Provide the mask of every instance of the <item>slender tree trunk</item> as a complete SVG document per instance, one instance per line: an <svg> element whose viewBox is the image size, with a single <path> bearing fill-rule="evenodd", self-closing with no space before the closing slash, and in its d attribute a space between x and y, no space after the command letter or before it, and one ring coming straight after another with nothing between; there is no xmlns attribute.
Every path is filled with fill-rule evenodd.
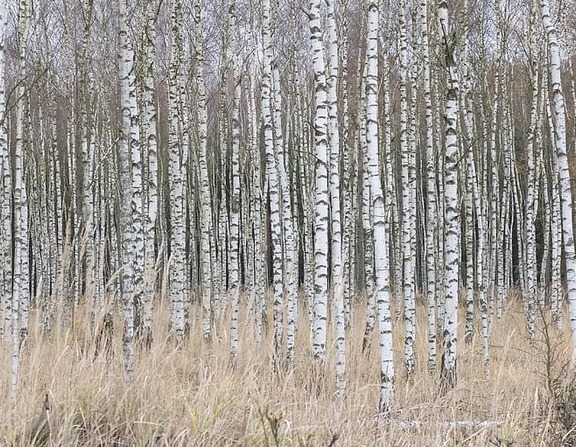
<svg viewBox="0 0 576 447"><path fill-rule="evenodd" d="M342 275L342 241L340 200L340 137L338 117L338 104L337 91L339 75L339 60L337 26L336 20L337 8L336 0L329 0L327 4L328 12L328 86L327 97L328 113L329 161L330 165L329 172L331 229L330 233L331 249L331 280L336 320L336 354L337 358L336 369L336 394L341 400L345 393L345 352L344 303Z"/></svg>
<svg viewBox="0 0 576 447"><path fill-rule="evenodd" d="M262 5L263 74L261 87L262 91L262 113L267 180L268 197L270 212L270 218L272 270L274 327L274 351L276 367L281 358L283 335L283 315L282 311L283 301L283 266L281 213L280 208L281 193L279 183L278 166L275 151L273 119L273 74L272 69L273 59L271 39L271 31L272 21L270 0L265 0Z"/></svg>
<svg viewBox="0 0 576 447"><path fill-rule="evenodd" d="M120 178L122 185L120 204L121 214L120 218L121 254L121 300L124 326L122 341L126 376L129 381L133 380L134 360L133 346L134 330L134 298L141 296L142 290L143 260L141 256L143 252L143 236L141 216L141 162L137 121L134 66L134 52L128 34L127 0L119 0L120 44L119 55L120 77L120 87L122 118L119 142Z"/></svg>
<svg viewBox="0 0 576 447"><path fill-rule="evenodd" d="M6 30L8 19L7 2L0 2L0 9L0 223L0 318L0 340L8 339L10 332L12 297L12 226L11 221L12 199L12 177L7 128L5 77L6 67Z"/></svg>
<svg viewBox="0 0 576 447"><path fill-rule="evenodd" d="M426 226L425 242L426 279L427 287L426 291L428 308L428 369L432 374L436 368L436 272L437 222L436 159L433 130L434 126L432 112L431 81L430 76L430 46L428 28L428 1L420 1L420 11L422 47L423 58L422 62L423 76L423 92L425 107L426 137Z"/></svg>
<svg viewBox="0 0 576 447"><path fill-rule="evenodd" d="M438 12L440 36L443 43L448 75L448 83L446 97L445 157L445 202L446 206L445 219L445 273L446 317L444 325L444 348L441 373L444 388L454 388L457 381L457 358L458 295L460 229L458 190L458 170L459 152L457 128L459 86L456 71L456 64L454 52L454 43L450 39L450 29L448 21L448 5L446 0L440 0L438 4Z"/></svg>
<svg viewBox="0 0 576 447"><path fill-rule="evenodd" d="M184 103L183 49L182 26L182 3L178 0L174 0L172 7L172 38L169 71L169 98L170 118L169 147L170 223L170 262L169 277L170 315L170 333L178 345L183 342L185 329L186 258L185 251L185 206L187 146L187 130L188 124L185 118L187 113Z"/></svg>
<svg viewBox="0 0 576 447"><path fill-rule="evenodd" d="M406 33L405 4L404 0L400 0L399 8L400 44L400 148L402 155L402 219L403 287L404 309L405 339L404 354L406 371L409 376L414 372L415 312L415 273L414 232L416 215L415 210L415 154L409 140L413 137L409 136L408 121L408 93L407 89L408 75L408 47Z"/></svg>
<svg viewBox="0 0 576 447"><path fill-rule="evenodd" d="M145 230L145 241L144 254L145 258L144 285L144 290L142 306L142 329L141 336L145 346L150 349L152 341L152 315L157 276L156 267L156 224L158 212L158 161L157 116L155 98L155 75L156 57L155 53L156 35L156 18L157 0L147 0L144 4L144 25L142 30L143 58L143 81L141 125L147 172L146 173L146 189L145 208L146 212L144 218Z"/></svg>
<svg viewBox="0 0 576 447"><path fill-rule="evenodd" d="M30 299L27 267L28 249L28 202L26 190L24 160L24 125L26 105L26 63L27 43L30 24L31 12L28 0L20 0L18 11L18 26L17 30L18 42L18 73L19 81L16 93L17 95L15 117L14 179L13 188L13 277L12 304L11 309L12 323L12 343L11 394L13 401L14 417L16 413L16 407L18 376L20 361L20 346L25 339L26 333L21 330L25 329L22 316L22 308L26 307Z"/></svg>
<svg viewBox="0 0 576 447"><path fill-rule="evenodd" d="M315 255L315 295L313 333L313 356L323 364L325 358L327 325L328 291L328 235L329 211L328 166L329 166L327 132L328 119L326 75L322 39L320 0L312 0L310 4L309 18L310 36L315 84L315 110L314 117L316 161L316 193L314 249Z"/></svg>
<svg viewBox="0 0 576 447"><path fill-rule="evenodd" d="M535 2L532 2L530 16L530 71L532 90L530 116L530 126L528 133L526 146L527 156L527 180L525 224L526 246L526 281L525 300L528 328L531 338L535 337L535 306L537 273L536 242L536 197L538 193L536 186L535 145L534 145L536 129L538 122L537 114L539 93L538 72L536 33L534 28L536 12Z"/></svg>
<svg viewBox="0 0 576 447"><path fill-rule="evenodd" d="M381 379L379 409L381 413L386 413L393 409L394 401L394 371L392 353L392 330L390 310L389 283L389 272L387 242L387 233L384 203L384 197L381 184L379 156L378 149L378 47L379 4L372 0L368 3L367 52L367 97L366 101L367 109L367 145L369 178L372 201L372 211L374 230L376 295L378 314L380 354L380 375Z"/></svg>
<svg viewBox="0 0 576 447"><path fill-rule="evenodd" d="M236 364L239 340L238 330L240 287L240 249L241 245L240 214L240 199L241 195L240 172L240 113L241 85L239 61L239 51L236 33L236 0L230 0L228 8L229 13L228 18L229 45L231 49L232 59L232 81L233 85L232 112L232 136L231 149L232 189L230 208L230 240L229 285L232 295L231 338L230 356L232 365Z"/></svg>
<svg viewBox="0 0 576 447"><path fill-rule="evenodd" d="M94 153L93 140L91 133L93 129L90 112L90 105L93 95L90 83L91 76L89 64L89 42L91 31L93 8L93 0L85 0L82 4L82 11L84 19L84 25L82 43L79 60L79 121L78 130L80 135L82 182L82 196L81 226L80 231L81 239L80 243L81 247L80 251L84 254L85 272L84 296L90 328L90 332L92 336L95 329L95 319L98 309L95 299L95 248L93 235L94 217L93 183L94 179L93 166Z"/></svg>
<svg viewBox="0 0 576 447"><path fill-rule="evenodd" d="M204 42L202 26L202 0L194 0L194 17L195 26L194 30L195 44L196 79L198 120L198 136L200 149L199 153L200 189L200 293L203 311L203 336L205 340L210 341L212 337L213 299L213 281L212 262L216 260L210 255L215 249L213 229L211 214L211 199L208 169L207 134L206 90L204 76Z"/></svg>
<svg viewBox="0 0 576 447"><path fill-rule="evenodd" d="M550 79L553 93L554 113L556 121L555 132L555 137L557 156L557 163L562 210L563 245L566 267L566 277L573 352L576 357L576 254L574 244L573 216L572 212L573 202L567 153L566 132L566 115L562 88L560 66L560 51L557 39L557 34L550 13L549 0L540 0L542 22L547 36L550 59Z"/></svg>

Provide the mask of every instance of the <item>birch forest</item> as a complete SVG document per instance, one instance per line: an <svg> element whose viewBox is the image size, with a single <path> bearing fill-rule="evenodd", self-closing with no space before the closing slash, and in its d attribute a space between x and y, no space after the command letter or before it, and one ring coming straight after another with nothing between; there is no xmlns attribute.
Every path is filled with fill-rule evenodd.
<svg viewBox="0 0 576 447"><path fill-rule="evenodd" d="M576 257L574 216L576 175L576 1L563 0L0 0L0 361L1 365L0 445L75 446L446 446L560 446L576 444Z"/></svg>

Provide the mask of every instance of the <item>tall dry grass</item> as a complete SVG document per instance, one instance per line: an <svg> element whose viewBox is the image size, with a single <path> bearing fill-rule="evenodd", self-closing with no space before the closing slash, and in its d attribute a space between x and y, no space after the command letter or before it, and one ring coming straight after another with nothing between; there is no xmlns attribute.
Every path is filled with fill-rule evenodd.
<svg viewBox="0 0 576 447"><path fill-rule="evenodd" d="M440 397L438 380L426 371L427 359L424 309L418 309L417 371L408 382L402 372L403 348L401 324L396 324L396 412L386 419L377 416L379 384L377 333L369 353L361 353L365 310L362 304L356 307L347 341L347 398L340 403L334 401L334 345L331 333L326 367L321 369L311 361L306 315L302 312L294 362L282 371L274 372L272 354L272 332L270 328L263 345L256 346L253 327L243 306L240 344L237 367L232 369L229 363L228 314L216 322L213 341L210 345L201 339L201 316L197 307L191 309L191 336L181 348L174 347L167 339L168 316L164 310L155 311L155 339L150 351L137 349L134 383L126 383L123 373L120 342L121 322L115 320L114 358L107 359L104 352L94 359L94 349L83 337L81 329L47 337L39 333L38 323L33 317L29 340L23 350L18 400L14 420L9 398L0 401L0 429L4 445L30 445L30 437L38 430L39 445L78 446L373 446L536 446L561 445L566 432L557 422L548 390L548 376L565 374L559 368L570 358L569 335L559 333L547 325L552 340L543 344L543 325L540 319L538 341L529 343L521 305L512 300L501 321L495 321L490 345L491 360L487 370L483 364L482 341L477 335L471 344L459 343L458 386L446 395ZM10 345L1 345L0 360L6 367L2 368L1 395L9 396ZM545 361L552 348L557 357L552 361ZM48 393L50 408L46 413L43 403ZM75 327L82 328L84 321L76 321Z"/></svg>

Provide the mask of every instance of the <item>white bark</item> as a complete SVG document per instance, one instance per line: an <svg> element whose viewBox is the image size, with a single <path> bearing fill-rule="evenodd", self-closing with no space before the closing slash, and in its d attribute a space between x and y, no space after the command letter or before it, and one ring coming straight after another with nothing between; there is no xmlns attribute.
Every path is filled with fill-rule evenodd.
<svg viewBox="0 0 576 447"><path fill-rule="evenodd" d="M342 110L340 151L342 155L342 184L343 190L340 194L342 198L341 222L342 236L342 273L344 277L344 300L345 326L348 327L351 321L352 299L356 292L356 284L354 274L356 263L356 256L354 238L356 233L354 227L356 220L357 209L356 196L358 181L355 173L357 153L351 150L350 139L351 130L350 124L348 91L349 87L347 66L348 62L348 31L349 27L346 12L347 0L338 0L340 31L340 37L339 46L345 50L340 52L340 75L342 106Z"/></svg>
<svg viewBox="0 0 576 447"><path fill-rule="evenodd" d="M262 21L263 69L261 89L262 112L268 195L270 211L271 243L273 274L273 301L274 323L274 349L276 366L281 358L283 335L283 316L282 312L283 300L283 269L282 246L282 229L281 225L279 176L274 144L274 132L272 112L273 96L273 86L272 69L273 57L271 43L271 8L269 0L264 0L262 4Z"/></svg>
<svg viewBox="0 0 576 447"><path fill-rule="evenodd" d="M433 130L434 130L432 111L430 67L430 49L428 27L428 2L424 0L420 4L420 16L422 31L423 58L422 62L423 72L423 93L425 105L426 135L426 229L426 268L428 316L428 368L430 372L434 372L436 367L436 273L437 221L437 207L436 166Z"/></svg>
<svg viewBox="0 0 576 447"><path fill-rule="evenodd" d="M232 80L234 88L232 102L232 139L231 146L232 186L230 218L230 238L229 287L232 293L231 340L230 352L232 365L236 365L239 341L238 329L240 284L239 280L240 270L240 248L241 244L240 217L240 199L241 195L240 174L240 101L241 91L239 59L239 51L236 33L236 0L230 0L228 7L229 14L228 19L229 44L232 56Z"/></svg>
<svg viewBox="0 0 576 447"><path fill-rule="evenodd" d="M143 170L142 153L140 141L139 114L137 104L135 69L135 54L133 48L131 48L131 65L129 71L129 80L128 105L130 113L129 141L131 161L131 176L132 180L131 209L132 221L131 228L133 240L133 257L134 277L132 307L132 332L134 332L134 307L136 302L140 306L143 301L144 285L144 226L143 203Z"/></svg>
<svg viewBox="0 0 576 447"><path fill-rule="evenodd" d="M196 79L197 93L198 135L200 149L199 153L200 189L200 293L203 311L202 331L204 339L209 341L212 337L212 298L213 292L212 259L211 253L215 249L213 239L214 239L211 212L211 200L208 170L207 135L207 123L206 90L204 76L204 42L202 26L202 0L194 0L194 16L195 26L194 30L195 44Z"/></svg>
<svg viewBox="0 0 576 447"><path fill-rule="evenodd" d="M141 182L139 169L140 163L140 153L136 111L136 103L134 69L134 53L128 32L127 0L119 0L119 40L120 96L122 115L121 129L119 141L120 179L122 185L120 226L122 245L121 299L123 319L123 333L122 342L124 358L124 365L127 378L130 382L133 378L134 360L133 345L134 327L134 307L133 300L135 295L140 293L142 285L139 257L142 253L143 247L141 220L141 198L139 189Z"/></svg>
<svg viewBox="0 0 576 447"><path fill-rule="evenodd" d="M564 294L562 288L562 278L561 271L562 265L561 248L562 242L561 201L559 191L559 183L558 176L554 175L551 180L551 194L552 198L551 203L548 203L549 213L549 227L551 240L550 243L550 254L551 262L550 269L551 275L550 284L552 308L552 317L559 329L563 328L562 313L562 306L564 299ZM552 167L557 169L557 164L553 162Z"/></svg>
<svg viewBox="0 0 576 447"><path fill-rule="evenodd" d="M376 1L372 0L368 4L367 55L367 97L366 101L367 109L367 146L370 189L372 198L372 212L374 228L375 275L379 330L380 360L380 394L379 409L382 414L388 412L393 408L394 400L394 389L393 385L394 377L392 332L389 291L389 272L387 242L387 234L383 194L380 176L378 146L378 42L379 5Z"/></svg>
<svg viewBox="0 0 576 447"><path fill-rule="evenodd" d="M562 88L560 68L560 51L556 31L550 15L549 0L540 0L542 21L547 37L550 60L550 78L553 95L554 111L556 120L555 133L555 138L557 154L557 162L562 210L563 245L566 265L566 278L569 308L569 313L573 353L576 357L576 256L574 244L574 235L572 211L573 203L567 152L566 133L566 115Z"/></svg>
<svg viewBox="0 0 576 447"><path fill-rule="evenodd" d="M239 50L236 33L237 33L236 22L236 0L230 0L228 7L229 12L228 21L229 44L231 55L233 89L231 126L232 128L231 154L232 180L230 226L230 244L231 244L229 268L229 286L232 290L237 287L239 281L240 269L240 262L239 258L240 250L240 186L240 164L239 160L240 154L240 99L241 94Z"/></svg>
<svg viewBox="0 0 576 447"><path fill-rule="evenodd" d="M558 162L556 141L552 139L551 144L553 150L550 156L550 162L552 175L549 181L548 176L544 175L546 183L550 182L551 197L546 205L547 224L549 221L550 238L546 238L549 242L549 249L544 253L550 256L550 283L552 307L552 317L561 325L562 321L561 312L564 295L562 288L562 238L563 232L561 215L562 213L562 201L560 195L560 181L558 173ZM542 83L540 87L542 94L540 101L543 103L542 110L550 134L554 134L554 128L553 117L548 90L549 73L545 65L542 72ZM543 143L540 138L539 143ZM539 125L544 124L540 121Z"/></svg>
<svg viewBox="0 0 576 447"><path fill-rule="evenodd" d="M408 73L408 53L406 31L406 22L404 14L405 4L404 0L400 0L399 11L399 20L400 32L399 36L400 54L400 148L402 155L402 225L403 281L405 340L404 352L406 372L410 376L414 371L415 313L415 253L413 252L415 220L416 216L415 209L415 157L412 146L409 141L408 128L408 95L407 91Z"/></svg>
<svg viewBox="0 0 576 447"><path fill-rule="evenodd" d="M340 401L344 399L346 391L346 350L344 300L344 277L341 276L334 292L336 320L336 393L336 399Z"/></svg>
<svg viewBox="0 0 576 447"><path fill-rule="evenodd" d="M338 118L338 104L337 91L339 76L339 63L338 42L336 18L336 0L327 0L328 16L327 38L329 47L328 52L328 63L327 96L328 116L329 161L330 165L329 173L331 228L331 282L334 289L338 286L342 272L342 252L340 198L340 174L339 170L340 148L340 138Z"/></svg>
<svg viewBox="0 0 576 447"><path fill-rule="evenodd" d="M327 132L328 119L327 102L327 91L321 23L320 0L311 0L310 5L309 18L310 36L315 86L314 142L316 154L316 193L314 249L315 257L315 295L313 333L313 355L318 361L323 362L325 357L328 295L328 234L329 214L328 165L329 167Z"/></svg>
<svg viewBox="0 0 576 447"><path fill-rule="evenodd" d="M290 131L287 131L287 146L282 158L286 167L286 184L281 187L289 193L285 207L290 210L290 221L284 216L285 233L290 234L290 241L286 240L287 290L287 321L286 352L287 360L291 361L294 357L296 342L296 337L299 325L299 295L299 262L300 220L298 203L302 203L299 197L299 189L293 186L296 178L299 178L298 165L294 151L304 148L303 139L304 134L299 131L303 128L302 121L302 112L300 106L300 96L298 82L298 68L293 66L289 78L289 89L291 96L287 98L290 106L287 112ZM291 29L296 30L296 8L294 4L291 10ZM294 42L291 50L293 55L297 57L298 43Z"/></svg>
<svg viewBox="0 0 576 447"><path fill-rule="evenodd" d="M474 269L475 259L474 245L475 233L474 208L474 196L476 188L475 165L475 147L476 133L474 123L473 105L471 79L471 66L469 52L469 18L468 1L464 0L461 18L463 25L462 66L463 64L464 77L462 85L461 106L464 112L464 126L463 145L466 156L466 164L462 163L461 176L466 180L463 184L465 192L464 202L465 206L465 230L466 282L466 320L464 340L468 343L472 342L474 331L475 307L474 303L475 281Z"/></svg>
<svg viewBox="0 0 576 447"><path fill-rule="evenodd" d="M14 181L13 198L14 202L13 231L14 254L13 259L12 320L12 344L11 385L10 389L15 411L17 393L19 362L20 364L20 347L23 340L20 325L22 308L30 300L26 258L28 258L28 204L24 174L24 128L26 93L26 52L31 12L28 0L20 0L18 14L18 69L19 83L17 89L14 160Z"/></svg>
<svg viewBox="0 0 576 447"><path fill-rule="evenodd" d="M363 255L364 253L363 266L364 288L369 302L374 293L374 257L373 234L373 225L371 213L371 192L369 182L366 140L367 127L366 112L366 78L367 62L360 63L359 57L359 98L358 127L356 139L357 154L362 157L362 207L361 211L362 225ZM367 326L367 332L371 332Z"/></svg>
<svg viewBox="0 0 576 447"><path fill-rule="evenodd" d="M530 126L528 133L526 145L527 157L527 181L525 225L526 245L526 249L525 253L526 257L525 263L526 267L526 281L525 302L527 317L528 328L530 336L534 337L536 328L535 325L535 309L536 287L537 272L536 245L536 193L537 195L536 184L535 147L534 140L538 123L537 110L539 93L538 76L538 61L535 59L538 53L536 39L536 33L534 29L534 13L531 9L530 60L530 72L532 88L531 106L530 113Z"/></svg>
<svg viewBox="0 0 576 447"><path fill-rule="evenodd" d="M286 355L288 360L292 359L294 354L297 319L298 266L297 261L297 248L294 227L293 210L290 193L289 177L286 171L286 153L282 127L282 100L280 88L280 71L274 66L273 73L274 107L274 118L275 138L274 143L279 185L282 205L281 209L283 241L284 245L283 260L283 267L284 301L287 305L287 320Z"/></svg>
<svg viewBox="0 0 576 447"><path fill-rule="evenodd" d="M170 51L169 78L169 107L170 111L169 150L170 220L170 260L169 265L170 329L171 335L178 344L182 343L184 337L185 321L185 271L186 267L185 252L185 203L184 199L185 189L187 149L187 123L185 119L186 113L184 105L183 89L184 79L183 73L182 6L180 0L174 0L172 7L172 39Z"/></svg>
<svg viewBox="0 0 576 447"><path fill-rule="evenodd" d="M8 337L10 328L12 287L11 250L12 229L10 216L12 205L11 201L12 177L10 162L6 121L7 117L5 113L6 107L5 75L6 63L6 45L5 36L7 24L8 12L6 2L0 2L0 223L0 318L0 340Z"/></svg>
<svg viewBox="0 0 576 447"><path fill-rule="evenodd" d="M94 173L93 161L94 157L94 140L92 136L93 127L91 123L92 117L89 110L93 95L91 88L91 75L89 65L89 43L93 9L93 1L85 0L82 4L82 11L84 18L84 25L82 43L79 59L79 92L80 100L79 123L82 171L83 182L82 187L82 209L81 216L82 232L80 244L83 248L80 250L84 253L85 271L85 285L84 296L88 319L90 323L90 332L93 333L95 326L95 317L99 309L98 304L95 300L95 249L93 233L94 219L93 187Z"/></svg>
<svg viewBox="0 0 576 447"><path fill-rule="evenodd" d="M263 204L262 179L260 149L258 142L259 126L256 113L256 89L252 87L255 82L256 76L255 64L252 62L250 71L249 84L250 97L248 104L251 127L249 148L248 149L251 160L251 170L253 182L251 200L251 215L252 219L251 224L253 228L254 258L254 289L256 313L255 318L257 343L260 344L262 339L263 327L266 322L267 309L266 292L265 256L263 214Z"/></svg>
<svg viewBox="0 0 576 447"><path fill-rule="evenodd" d="M458 105L458 98L459 90L454 51L454 43L450 38L450 29L448 21L448 6L446 0L440 0L438 4L438 13L440 37L443 44L446 61L447 77L445 142L445 273L445 301L446 313L444 325L444 349L442 361L442 376L445 387L452 388L456 385L457 379L456 363L458 315L458 294L460 231L458 185L458 169L459 151L457 129Z"/></svg>
<svg viewBox="0 0 576 447"><path fill-rule="evenodd" d="M152 315L157 275L155 266L156 262L155 242L156 232L156 223L158 212L158 151L155 96L155 66L156 16L157 0L146 0L144 7L143 53L144 75L143 90L142 126L143 142L146 149L145 153L147 170L146 177L146 189L147 195L145 221L145 243L144 254L145 258L144 289L142 308L142 336L145 346L150 347L152 340Z"/></svg>

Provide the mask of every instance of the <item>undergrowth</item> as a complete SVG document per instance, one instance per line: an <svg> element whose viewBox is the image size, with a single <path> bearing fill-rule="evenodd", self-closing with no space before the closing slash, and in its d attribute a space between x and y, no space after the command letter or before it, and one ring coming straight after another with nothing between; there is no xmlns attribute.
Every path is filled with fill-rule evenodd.
<svg viewBox="0 0 576 447"><path fill-rule="evenodd" d="M372 348L362 352L365 312L361 306L355 310L346 341L347 365L347 390L345 400L335 400L335 378L334 333L329 334L326 363L322 369L311 360L310 337L305 313L301 314L294 360L277 372L274 366L272 331L268 332L260 345L256 345L251 316L242 305L239 353L234 369L229 361L229 314L223 313L215 323L212 342L201 339L201 310L192 306L190 336L179 348L171 343L167 334L168 314L158 309L155 315L154 338L148 350L145 343L136 347L134 381L129 384L124 376L119 335L108 348L99 350L77 330L42 335L35 317L31 318L30 337L22 352L17 405L13 409L9 398L0 401L0 441L3 445L74 446L260 446L264 447L405 446L551 446L576 445L576 377L570 364L571 356L569 334L556 331L545 311L539 319L536 340L529 341L521 304L512 301L500 321L494 320L489 365L484 364L483 343L478 331L469 343L458 343L458 386L444 395L439 394L439 378L427 372L426 308L417 309L416 372L408 379L402 369L403 359L402 324L396 324L394 354L397 368L394 412L385 418L378 416L379 370L377 330L372 338ZM9 396L9 367L1 369L0 394ZM11 349L8 342L0 345L0 363L10 365ZM115 334L121 334L120 321L114 320ZM84 321L78 320L74 327L82 327Z"/></svg>

